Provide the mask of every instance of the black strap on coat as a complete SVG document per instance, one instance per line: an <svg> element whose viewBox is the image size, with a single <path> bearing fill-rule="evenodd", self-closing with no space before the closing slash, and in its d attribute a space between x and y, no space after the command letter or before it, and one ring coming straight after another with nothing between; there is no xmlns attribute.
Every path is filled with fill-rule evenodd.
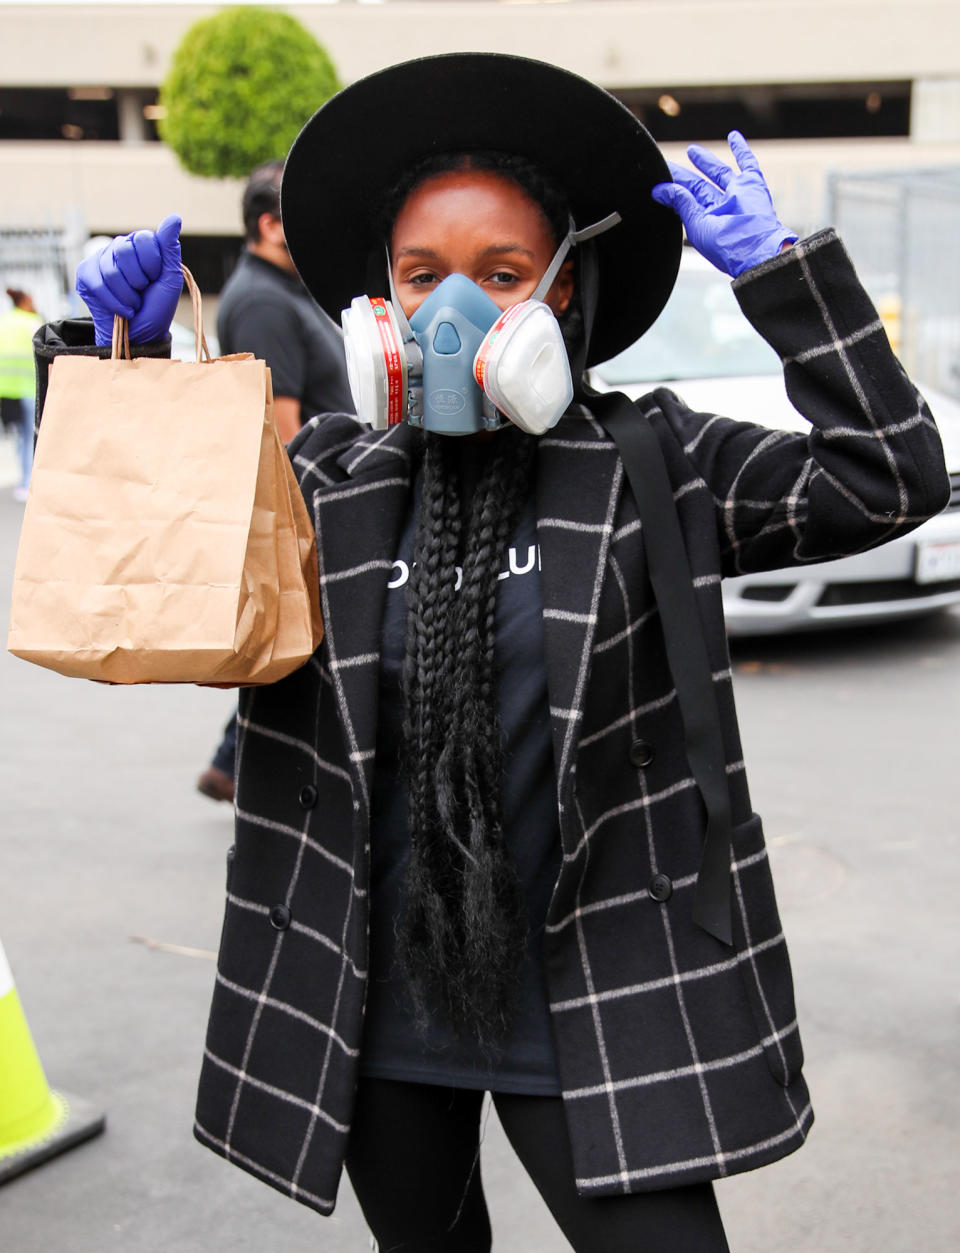
<svg viewBox="0 0 960 1253"><path fill-rule="evenodd" d="M682 718L687 757L707 811L707 825L696 889L693 916L695 923L726 944L732 944L730 867L732 819L721 723L704 634L685 545L662 451L654 430L636 405L621 393L590 394L586 403L618 448L639 512L650 577L659 611L668 660Z"/></svg>

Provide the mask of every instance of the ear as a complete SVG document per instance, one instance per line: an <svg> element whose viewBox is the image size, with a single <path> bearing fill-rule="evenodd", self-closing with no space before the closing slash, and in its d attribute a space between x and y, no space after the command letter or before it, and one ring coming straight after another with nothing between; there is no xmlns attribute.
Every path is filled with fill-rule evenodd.
<svg viewBox="0 0 960 1253"><path fill-rule="evenodd" d="M546 301L551 307L556 315L560 316L565 313L572 299L574 290L574 259L568 259L563 263Z"/></svg>
<svg viewBox="0 0 960 1253"><path fill-rule="evenodd" d="M269 212L263 212L258 219L259 242L284 245L284 235L282 223L279 217Z"/></svg>

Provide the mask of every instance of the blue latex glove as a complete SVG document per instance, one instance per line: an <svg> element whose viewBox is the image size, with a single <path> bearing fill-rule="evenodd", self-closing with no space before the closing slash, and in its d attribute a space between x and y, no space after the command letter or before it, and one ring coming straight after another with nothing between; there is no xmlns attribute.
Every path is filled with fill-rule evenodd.
<svg viewBox="0 0 960 1253"><path fill-rule="evenodd" d="M117 237L99 253L85 259L77 269L76 289L92 315L97 345L111 345L115 313L128 319L131 343L151 342L165 338L173 319L183 284L180 241L181 218L169 214L155 231L143 230Z"/></svg>
<svg viewBox="0 0 960 1253"><path fill-rule="evenodd" d="M766 184L755 156L739 131L731 131L727 139L740 169L736 173L709 151L694 144L687 150L690 161L706 178L671 162L670 167L674 182L657 184L650 193L656 201L673 209L681 219L691 244L720 270L735 278L748 269L776 255L785 243L797 242L797 235L779 222Z"/></svg>

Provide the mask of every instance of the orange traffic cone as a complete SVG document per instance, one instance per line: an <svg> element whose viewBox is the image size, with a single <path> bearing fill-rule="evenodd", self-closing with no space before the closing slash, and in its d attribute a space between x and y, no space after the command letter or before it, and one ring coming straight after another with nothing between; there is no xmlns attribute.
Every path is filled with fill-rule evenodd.
<svg viewBox="0 0 960 1253"><path fill-rule="evenodd" d="M26 1021L3 948L0 943L0 1183L97 1134L104 1129L105 1117L86 1102L49 1088Z"/></svg>

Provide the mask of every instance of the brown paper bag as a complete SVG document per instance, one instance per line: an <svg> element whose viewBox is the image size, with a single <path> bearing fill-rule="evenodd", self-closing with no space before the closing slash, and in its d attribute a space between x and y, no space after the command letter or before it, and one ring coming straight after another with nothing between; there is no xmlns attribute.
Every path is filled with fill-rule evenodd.
<svg viewBox="0 0 960 1253"><path fill-rule="evenodd" d="M322 639L315 539L312 524L273 419L270 373L265 363L248 356L210 360L202 334L198 292L185 271L194 299L198 362L122 358L117 327L112 359L64 355L52 364L15 569L8 649L18 656L67 675L120 683L173 682L261 684L283 677L308 660Z"/></svg>

